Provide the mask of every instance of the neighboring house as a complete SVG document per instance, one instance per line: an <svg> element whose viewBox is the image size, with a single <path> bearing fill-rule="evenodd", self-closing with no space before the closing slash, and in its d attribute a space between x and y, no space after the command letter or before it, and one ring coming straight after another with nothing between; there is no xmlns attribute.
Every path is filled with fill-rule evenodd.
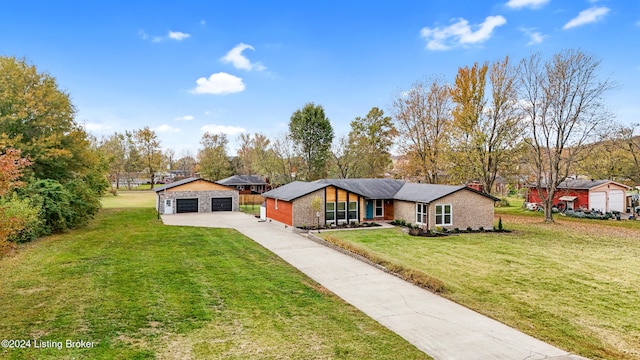
<svg viewBox="0 0 640 360"><path fill-rule="evenodd" d="M160 214L191 213L221 211L239 211L239 196L238 192L235 188L229 187L196 177L192 177L165 185L154 189L157 197L156 208Z"/></svg>
<svg viewBox="0 0 640 360"><path fill-rule="evenodd" d="M604 212L616 211L621 212L626 212L626 192L630 187L608 180L564 180L558 187L553 199L553 205L562 210L568 209L573 210L581 209L584 210L596 210ZM527 194L527 202L534 203L542 203L541 197L535 186L529 186ZM546 189L542 188L542 195L546 197Z"/></svg>
<svg viewBox="0 0 640 360"><path fill-rule="evenodd" d="M227 186L236 188L242 195L249 194L260 194L266 191L270 190L270 185L262 177L255 175L233 175L233 176L220 180L216 181L216 183Z"/></svg>
<svg viewBox="0 0 640 360"><path fill-rule="evenodd" d="M457 228L464 229L469 227L476 229L481 227L489 229L493 227L494 202L499 199L464 186L456 186L410 183L389 179L325 179L312 182L293 182L262 194L266 201L266 218L278 221L288 225L298 227L370 221L401 220L430 229L441 227L451 229Z"/></svg>

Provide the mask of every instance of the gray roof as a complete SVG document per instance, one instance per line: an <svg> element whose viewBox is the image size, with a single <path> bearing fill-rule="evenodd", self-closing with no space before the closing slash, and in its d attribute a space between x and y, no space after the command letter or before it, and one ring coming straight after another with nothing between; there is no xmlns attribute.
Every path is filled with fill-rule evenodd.
<svg viewBox="0 0 640 360"><path fill-rule="evenodd" d="M234 175L224 179L218 180L216 183L228 186L247 185L267 185L266 181L261 177L257 175Z"/></svg>
<svg viewBox="0 0 640 360"><path fill-rule="evenodd" d="M307 182L295 181L282 186L263 193L262 196L266 198L272 198L286 201L290 201L308 194L310 193L328 186L328 184L324 184L316 182Z"/></svg>
<svg viewBox="0 0 640 360"><path fill-rule="evenodd" d="M399 200L428 203L465 188L465 186L458 186L417 183L405 183L403 187L396 193L394 199Z"/></svg>
<svg viewBox="0 0 640 360"><path fill-rule="evenodd" d="M577 180L569 179L561 182L558 186L559 189L574 189L587 190L604 184L611 183L621 186L629 188L628 186L609 180ZM547 184L542 182L542 188L546 188ZM534 187L537 185L533 184L529 187Z"/></svg>
<svg viewBox="0 0 640 360"><path fill-rule="evenodd" d="M590 189L597 186L610 182L610 180L565 180L559 184L558 188L569 189Z"/></svg>
<svg viewBox="0 0 640 360"><path fill-rule="evenodd" d="M391 199L408 201L429 203L445 196L464 189L487 197L495 201L500 200L490 195L480 192L464 186L458 186L416 183L406 183L401 181L390 179L324 179L311 182L304 182L296 181L264 193L262 195L267 198L274 198L286 201L290 201L331 185L360 195L372 199Z"/></svg>
<svg viewBox="0 0 640 360"><path fill-rule="evenodd" d="M335 186L363 196L372 199L393 199L395 194L403 187L404 182L392 179L384 178L367 178L365 179L326 179L318 180L317 182Z"/></svg>

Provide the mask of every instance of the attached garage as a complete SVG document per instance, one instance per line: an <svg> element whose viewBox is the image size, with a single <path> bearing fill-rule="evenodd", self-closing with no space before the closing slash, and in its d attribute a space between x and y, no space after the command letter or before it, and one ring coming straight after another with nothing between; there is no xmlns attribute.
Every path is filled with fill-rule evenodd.
<svg viewBox="0 0 640 360"><path fill-rule="evenodd" d="M211 211L232 211L233 209L233 201L232 197L218 197L216 198L212 198L211 201L212 206Z"/></svg>
<svg viewBox="0 0 640 360"><path fill-rule="evenodd" d="M197 213L199 208L198 205L198 199L196 198L191 198L187 199L176 199L176 213Z"/></svg>
<svg viewBox="0 0 640 360"><path fill-rule="evenodd" d="M198 213L218 211L239 211L239 192L234 188L226 186L200 178L190 178L168 184L155 189L157 197L156 208L160 214L187 213Z"/></svg>
<svg viewBox="0 0 640 360"><path fill-rule="evenodd" d="M613 189L609 191L609 207L610 211L626 212L625 202L626 198L626 193L621 190L613 190Z"/></svg>
<svg viewBox="0 0 640 360"><path fill-rule="evenodd" d="M606 211L607 207L606 205L607 199L606 193L602 191L590 191L589 194L589 209L592 210Z"/></svg>

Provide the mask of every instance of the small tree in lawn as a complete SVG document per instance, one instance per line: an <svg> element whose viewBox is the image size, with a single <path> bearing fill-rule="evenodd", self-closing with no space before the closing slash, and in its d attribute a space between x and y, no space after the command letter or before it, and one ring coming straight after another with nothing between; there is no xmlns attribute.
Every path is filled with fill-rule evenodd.
<svg viewBox="0 0 640 360"><path fill-rule="evenodd" d="M317 196L312 199L311 203L311 207L313 211L314 211L317 218L317 222L318 230L320 227L320 212L322 209L322 202L321 197Z"/></svg>

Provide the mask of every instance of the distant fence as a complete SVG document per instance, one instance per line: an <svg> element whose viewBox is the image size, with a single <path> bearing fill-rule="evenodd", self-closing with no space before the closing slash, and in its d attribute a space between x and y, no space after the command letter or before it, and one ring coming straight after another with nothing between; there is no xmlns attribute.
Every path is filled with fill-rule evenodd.
<svg viewBox="0 0 640 360"><path fill-rule="evenodd" d="M263 203L264 202L264 198L260 195L254 194L249 194L245 195L241 194L239 196L239 204L242 205L259 205Z"/></svg>

